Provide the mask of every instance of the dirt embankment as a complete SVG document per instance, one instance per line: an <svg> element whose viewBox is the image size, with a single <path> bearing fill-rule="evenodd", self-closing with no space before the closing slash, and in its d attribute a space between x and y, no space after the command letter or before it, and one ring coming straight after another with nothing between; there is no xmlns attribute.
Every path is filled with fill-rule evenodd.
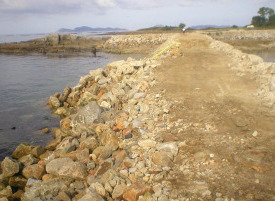
<svg viewBox="0 0 275 201"><path fill-rule="evenodd" d="M230 30L222 31L216 30L200 31L197 32L201 33L206 34L217 40L220 40L230 44L239 49L249 53L249 52L258 51L275 51L275 32L274 28L269 30Z"/></svg>

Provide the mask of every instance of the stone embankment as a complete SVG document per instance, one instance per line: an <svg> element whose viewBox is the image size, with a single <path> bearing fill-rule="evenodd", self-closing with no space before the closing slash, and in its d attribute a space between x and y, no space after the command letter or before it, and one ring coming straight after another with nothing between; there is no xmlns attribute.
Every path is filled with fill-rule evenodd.
<svg viewBox="0 0 275 201"><path fill-rule="evenodd" d="M275 30L271 30L237 30L221 31L217 30L211 31L203 31L202 33L209 35L215 39L218 40L223 40L227 41L232 40L275 40Z"/></svg>
<svg viewBox="0 0 275 201"><path fill-rule="evenodd" d="M103 46L103 50L107 52L120 53L148 53L155 49L157 47L165 42L170 38L172 34L143 34L141 35L128 35L114 36L109 39L105 42Z"/></svg>
<svg viewBox="0 0 275 201"><path fill-rule="evenodd" d="M2 173L0 177L0 201L21 199L25 201L34 200L71 200L90 201L117 200L134 201L157 200L161 201L174 200L189 200L188 195L178 195L177 190L173 188L173 182L177 177L176 173L179 168L175 161L179 156L179 152L186 148L186 141L176 141L174 134L170 133L172 127L177 127L181 133L186 127L182 119L172 119L171 110L173 106L173 102L166 100L163 95L164 91L160 93L153 93L152 87L157 84L155 70L168 59L172 61L177 58L181 59L184 55L182 49L175 36L164 42L156 39L155 44L162 44L162 48L172 43L176 44L155 59L149 58L138 60L130 59L114 62L101 69L94 70L80 79L79 84L72 88L66 87L62 94L57 93L49 98L48 106L57 114L61 116L60 128L53 129L54 139L44 148L27 144L22 144L17 147L11 157L6 157L1 164ZM270 108L274 107L274 64L265 63L258 57L245 54L222 42L206 37L211 47L231 56L233 60L228 67L238 70L241 77L243 72L252 72L263 84L258 95L264 97L266 104ZM200 199L211 200L211 191L199 182L195 191ZM120 37L118 39L112 38L105 46L112 44L114 49L121 44L121 48L130 43ZM191 38L190 45L194 42ZM126 41L122 46L121 41Z"/></svg>
<svg viewBox="0 0 275 201"><path fill-rule="evenodd" d="M0 44L0 53L62 53L83 52L92 52L93 47L101 47L104 42L109 38L105 37L101 37L83 36L68 35L50 34L50 35L40 38L24 42L16 43L6 43Z"/></svg>
<svg viewBox="0 0 275 201"><path fill-rule="evenodd" d="M126 200L131 201L151 197L156 200L166 200L169 196L168 190L170 183L166 178L173 165L173 159L178 153L178 142L163 142L162 137L157 135L160 131L166 130L162 123L168 115L170 104L159 94L147 93L155 83L153 71L161 62L151 59L135 60L130 58L126 61L119 61L111 63L104 68L90 71L90 74L81 78L78 85L72 88L66 87L61 95L57 93L49 98L48 106L52 108L55 113L63 117L60 123L60 128L53 129L54 139L45 148L24 144L18 146L11 157L6 157L1 164L2 172L0 179L0 196L4 201L11 198L25 200L105 200ZM163 192L160 182L167 187ZM177 56L173 50L169 55ZM178 56L182 55L178 51Z"/></svg>
<svg viewBox="0 0 275 201"><path fill-rule="evenodd" d="M250 73L254 75L260 85L259 90L253 95L263 98L262 104L267 107L271 109L275 113L275 63L269 62L264 62L262 58L258 56L244 53L236 49L232 46L223 42L218 41L214 40L210 45L211 48L217 49L223 52L227 55L231 57L231 63L228 64L228 67L238 72L237 76L242 76L246 74L246 73Z"/></svg>
<svg viewBox="0 0 275 201"><path fill-rule="evenodd" d="M235 30L221 31L217 30L201 31L197 31L200 33L206 34L217 40L224 41L243 51L250 53L254 51L275 51L275 32L274 28L269 30Z"/></svg>

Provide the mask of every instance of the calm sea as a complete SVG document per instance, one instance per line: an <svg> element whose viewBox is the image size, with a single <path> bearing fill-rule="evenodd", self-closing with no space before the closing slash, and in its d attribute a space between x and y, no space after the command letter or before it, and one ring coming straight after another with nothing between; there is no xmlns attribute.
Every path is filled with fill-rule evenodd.
<svg viewBox="0 0 275 201"><path fill-rule="evenodd" d="M53 128L59 125L59 118L51 114L50 110L45 105L49 97L56 92L62 92L67 85L72 87L78 83L80 77L88 74L90 70L105 66L109 63L117 60L126 59L130 56L134 58L142 58L144 55L119 55L100 53L99 52L95 58L91 53L86 54L72 55L67 54L59 55L46 55L38 54L12 55L0 54L0 161L6 156L11 154L14 149L22 142L26 142L38 145L46 145L52 138L52 134L43 134L38 131L45 127Z"/></svg>

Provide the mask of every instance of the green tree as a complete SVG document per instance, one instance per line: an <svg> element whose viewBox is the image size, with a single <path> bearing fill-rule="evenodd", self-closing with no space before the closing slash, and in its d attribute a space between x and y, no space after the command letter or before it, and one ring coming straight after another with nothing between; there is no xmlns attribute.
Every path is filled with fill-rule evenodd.
<svg viewBox="0 0 275 201"><path fill-rule="evenodd" d="M233 25L232 28L237 29L235 28L240 28L236 25Z"/></svg>
<svg viewBox="0 0 275 201"><path fill-rule="evenodd" d="M265 18L266 19L270 18L269 17L274 15L274 10L271 8L265 7L263 7L259 9L258 13L260 16Z"/></svg>
<svg viewBox="0 0 275 201"><path fill-rule="evenodd" d="M273 16L270 16L268 21L268 25L273 26L275 26L275 15L271 15Z"/></svg>
<svg viewBox="0 0 275 201"><path fill-rule="evenodd" d="M258 27L262 26L266 24L266 19L264 17L260 16L254 16L252 19L251 25L252 24L256 27Z"/></svg>
<svg viewBox="0 0 275 201"><path fill-rule="evenodd" d="M180 23L179 26L179 28L183 29L186 25L184 23Z"/></svg>

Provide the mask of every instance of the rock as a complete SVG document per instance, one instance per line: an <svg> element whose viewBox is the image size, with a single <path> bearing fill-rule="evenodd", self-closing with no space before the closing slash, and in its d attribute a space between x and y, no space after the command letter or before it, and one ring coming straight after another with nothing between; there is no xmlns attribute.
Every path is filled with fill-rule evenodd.
<svg viewBox="0 0 275 201"><path fill-rule="evenodd" d="M89 154L89 149L85 148L85 149L77 151L76 155L77 161L84 163L89 163L90 159Z"/></svg>
<svg viewBox="0 0 275 201"><path fill-rule="evenodd" d="M46 151L46 149L41 146L37 146L35 147L31 150L31 154L36 157L39 158L40 156L41 155L45 153Z"/></svg>
<svg viewBox="0 0 275 201"><path fill-rule="evenodd" d="M62 103L66 101L68 97L71 92L71 88L68 86L67 85L63 91L62 95L59 97L59 101Z"/></svg>
<svg viewBox="0 0 275 201"><path fill-rule="evenodd" d="M71 123L71 119L67 117L68 118L65 118L60 121L60 128L64 131L69 131L72 127Z"/></svg>
<svg viewBox="0 0 275 201"><path fill-rule="evenodd" d="M68 190L68 184L72 183L72 179L66 178L54 178L49 180L41 182L40 180L36 180L36 182L33 182L32 185L27 185L25 189L25 193L22 198L22 201L43 200L57 200L53 198L55 197L53 196L57 196L59 192L63 192Z"/></svg>
<svg viewBox="0 0 275 201"><path fill-rule="evenodd" d="M71 201L71 197L65 192L59 192L58 196L55 198L58 200L67 201Z"/></svg>
<svg viewBox="0 0 275 201"><path fill-rule="evenodd" d="M41 179L43 175L45 172L44 166L40 164L33 164L35 165L30 165L25 167L22 171L23 176L28 179L30 178Z"/></svg>
<svg viewBox="0 0 275 201"><path fill-rule="evenodd" d="M140 140L138 143L139 146L143 148L152 148L156 146L156 141L149 139L145 139L147 140Z"/></svg>
<svg viewBox="0 0 275 201"><path fill-rule="evenodd" d="M232 119L236 126L239 127L244 127L248 125L248 124L247 120L240 117L233 117Z"/></svg>
<svg viewBox="0 0 275 201"><path fill-rule="evenodd" d="M19 163L15 160L9 157L4 157L6 158L2 161L1 165L2 173L4 177L10 177L14 175L19 172L20 168Z"/></svg>
<svg viewBox="0 0 275 201"><path fill-rule="evenodd" d="M48 128L44 128L40 131L43 133L49 133L50 131L50 129Z"/></svg>
<svg viewBox="0 0 275 201"><path fill-rule="evenodd" d="M65 176L77 179L85 179L85 178L87 175L87 168L84 164L79 162L75 162L70 158L56 158L58 159L54 159L51 161L46 165L46 169L47 173L53 174L59 176Z"/></svg>
<svg viewBox="0 0 275 201"><path fill-rule="evenodd" d="M176 156L178 153L178 147L176 142L166 142L168 143L164 143L158 144L156 146L157 150L166 152L171 153L172 153L173 156Z"/></svg>
<svg viewBox="0 0 275 201"><path fill-rule="evenodd" d="M156 197L160 197L162 194L162 185L160 184L155 185L153 186L153 190L154 192Z"/></svg>
<svg viewBox="0 0 275 201"><path fill-rule="evenodd" d="M172 164L171 158L169 156L166 152L155 152L152 157L152 161L157 165L164 167L170 167Z"/></svg>
<svg viewBox="0 0 275 201"><path fill-rule="evenodd" d="M89 186L94 189L99 195L104 196L105 196L106 192L102 184L98 182L94 183Z"/></svg>
<svg viewBox="0 0 275 201"><path fill-rule="evenodd" d="M102 77L102 78L98 80L98 84L101 85L108 83L112 80L111 79L106 77Z"/></svg>
<svg viewBox="0 0 275 201"><path fill-rule="evenodd" d="M104 200L98 193L94 192L89 192L89 193L85 195L81 198L77 201L104 201Z"/></svg>
<svg viewBox="0 0 275 201"><path fill-rule="evenodd" d="M123 184L119 184L118 186L117 184L113 190L112 195L113 200L114 199L118 199L122 198L122 196L124 191L127 187L127 185Z"/></svg>
<svg viewBox="0 0 275 201"><path fill-rule="evenodd" d="M21 189L24 189L26 185L27 181L28 180L21 176L17 176L15 177L11 177L9 180L9 185L12 187L17 187Z"/></svg>
<svg viewBox="0 0 275 201"><path fill-rule="evenodd" d="M79 110L75 116L72 120L71 124L73 127L77 127L79 123L80 124L91 124L93 123L100 118L100 115L102 111L101 109L95 101L92 101L87 105L79 109Z"/></svg>
<svg viewBox="0 0 275 201"><path fill-rule="evenodd" d="M12 188L9 186L6 187L6 188L1 191L0 192L0 198L3 197L11 197L12 195Z"/></svg>
<svg viewBox="0 0 275 201"><path fill-rule="evenodd" d="M91 137L89 137L80 143L80 148L82 149L86 148L92 151L98 147L99 145L99 144L95 137L89 136Z"/></svg>
<svg viewBox="0 0 275 201"><path fill-rule="evenodd" d="M67 116L69 112L68 111L67 109L63 107L59 107L59 109L58 107L54 113L57 115L62 115Z"/></svg>
<svg viewBox="0 0 275 201"><path fill-rule="evenodd" d="M48 103L48 104L50 107L51 108L55 109L61 106L61 104L58 98L53 96L50 96Z"/></svg>
<svg viewBox="0 0 275 201"><path fill-rule="evenodd" d="M19 190L15 192L12 196L12 198L14 198L16 200L21 200L22 195L23 197L24 191L20 189Z"/></svg>
<svg viewBox="0 0 275 201"><path fill-rule="evenodd" d="M144 61L133 61L129 64L136 69L138 69L145 66L145 65Z"/></svg>
<svg viewBox="0 0 275 201"><path fill-rule="evenodd" d="M25 166L31 165L38 162L38 158L37 160L33 155L29 154L27 155L26 155L20 158L18 161Z"/></svg>
<svg viewBox="0 0 275 201"><path fill-rule="evenodd" d="M77 139L72 137L68 137L64 138L58 145L57 144L56 151L63 155L64 154L74 151L79 145L79 143Z"/></svg>
<svg viewBox="0 0 275 201"><path fill-rule="evenodd" d="M80 98L80 92L79 91L75 91L71 93L70 93L66 101L67 101L67 103L71 106L76 106L76 105Z"/></svg>
<svg viewBox="0 0 275 201"><path fill-rule="evenodd" d="M33 146L29 144L25 143L21 143L15 150L12 154L12 157L18 159L25 155L31 154L31 152L33 148Z"/></svg>
<svg viewBox="0 0 275 201"><path fill-rule="evenodd" d="M258 136L258 132L256 131L255 130L252 134L253 137L257 137Z"/></svg>
<svg viewBox="0 0 275 201"><path fill-rule="evenodd" d="M147 192L151 192L152 191L151 187L147 186L143 183L134 183L128 187L124 190L123 197L124 200L127 201L137 201L139 196L143 195Z"/></svg>
<svg viewBox="0 0 275 201"><path fill-rule="evenodd" d="M112 107L111 104L106 101L102 101L100 104L100 107L104 108L109 109Z"/></svg>

